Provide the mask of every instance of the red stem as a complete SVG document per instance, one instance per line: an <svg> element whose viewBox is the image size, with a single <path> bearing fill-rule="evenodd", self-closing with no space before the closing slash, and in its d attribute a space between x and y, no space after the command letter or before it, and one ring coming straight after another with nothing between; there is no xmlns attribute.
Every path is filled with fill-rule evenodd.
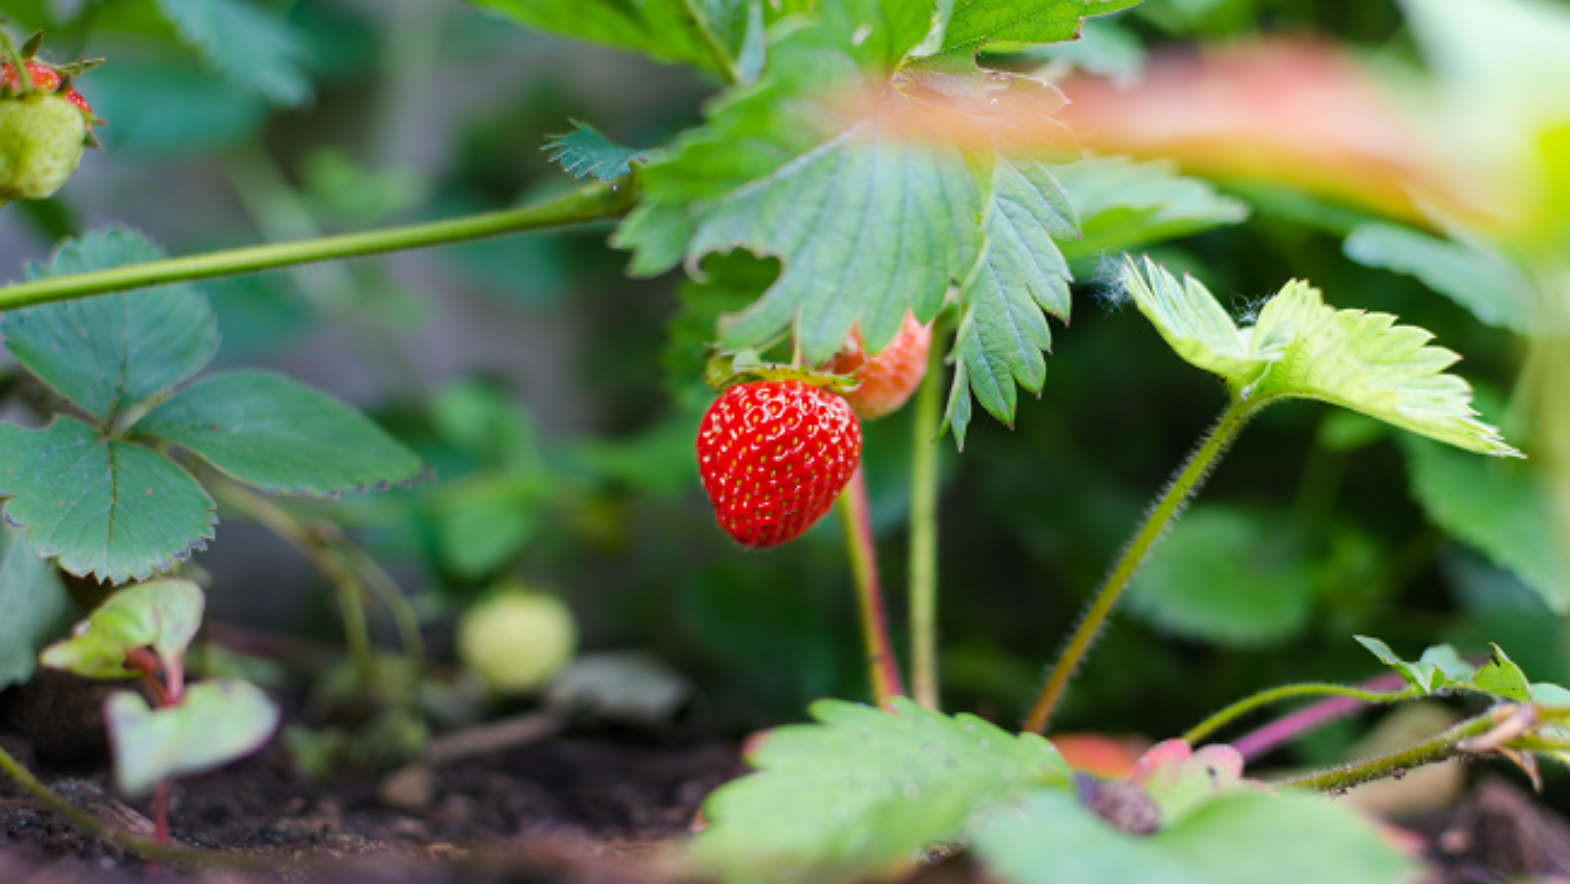
<svg viewBox="0 0 1570 884"><path fill-rule="evenodd" d="M125 665L139 673L154 695L160 708L168 708L178 705L183 697L185 683L182 657L177 657L165 668L158 657L150 648L137 648L127 654ZM170 782L166 780L157 783L153 799L153 808L155 827L155 842L160 846L169 846L171 842L169 815ZM160 671L164 677L160 681Z"/></svg>
<svg viewBox="0 0 1570 884"><path fill-rule="evenodd" d="M904 688L889 636L886 611L881 590L869 513L868 494L863 472L859 466L841 497L842 512L848 549L850 554L870 678L877 704L882 708L894 697L904 695Z"/></svg>

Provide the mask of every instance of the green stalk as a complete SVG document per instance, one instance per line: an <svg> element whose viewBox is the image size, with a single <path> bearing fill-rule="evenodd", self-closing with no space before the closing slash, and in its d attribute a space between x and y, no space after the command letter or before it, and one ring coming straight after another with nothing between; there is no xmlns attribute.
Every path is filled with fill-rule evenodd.
<svg viewBox="0 0 1570 884"><path fill-rule="evenodd" d="M17 73L21 95L25 96L34 91L30 73L27 69L26 61L18 50L7 32L0 26L0 48ZM6 201L0 200L0 208L4 205Z"/></svg>
<svg viewBox="0 0 1570 884"><path fill-rule="evenodd" d="M1468 738L1486 733L1498 723L1497 710L1490 710L1409 747L1393 753L1319 772L1287 778L1270 783L1276 787L1298 787L1322 791L1337 792L1380 779L1402 775L1415 768L1465 754L1458 744Z"/></svg>
<svg viewBox="0 0 1570 884"><path fill-rule="evenodd" d="M850 482L838 500L847 549L850 558L872 692L878 707L885 707L891 699L904 693L896 660L889 637L886 613L877 570L875 550L869 517L866 484L862 470L858 467Z"/></svg>
<svg viewBox="0 0 1570 884"><path fill-rule="evenodd" d="M1368 703L1381 704L1398 702L1424 694L1417 686L1394 692L1373 691L1331 683L1302 683L1282 686L1266 690L1238 701L1212 715L1185 733L1182 739L1192 745L1252 711L1283 700L1302 697L1329 696L1348 697Z"/></svg>
<svg viewBox="0 0 1570 884"><path fill-rule="evenodd" d="M941 415L944 347L935 339L930 347L926 374L917 393L912 441L909 568L911 665L913 699L927 708L940 709L936 643L938 588L937 564L938 440Z"/></svg>
<svg viewBox="0 0 1570 884"><path fill-rule="evenodd" d="M728 85L736 85L741 78L737 63L731 57L729 52L718 40L711 28L708 19L701 11L696 0L682 0L685 9L706 47L720 65L720 73Z"/></svg>
<svg viewBox="0 0 1570 884"><path fill-rule="evenodd" d="M1044 730L1070 679L1102 628L1127 584L1171 521L1200 486L1211 468L1235 438L1261 403L1244 402L1234 397L1231 405L1161 498L1099 592L1059 659L1027 719L1024 730L1038 732Z"/></svg>
<svg viewBox="0 0 1570 884"><path fill-rule="evenodd" d="M584 223L617 217L627 211L636 199L635 186L626 178L610 184L595 183L543 202L519 208L381 230L240 248L184 257L170 258L78 274L54 276L0 288L0 312L48 303L185 282L265 271L324 261L354 258Z"/></svg>

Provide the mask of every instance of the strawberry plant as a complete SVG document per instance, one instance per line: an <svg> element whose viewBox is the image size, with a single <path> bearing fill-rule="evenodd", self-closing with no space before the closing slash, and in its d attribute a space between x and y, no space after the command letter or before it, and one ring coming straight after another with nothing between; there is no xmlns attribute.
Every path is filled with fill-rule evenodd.
<svg viewBox="0 0 1570 884"><path fill-rule="evenodd" d="M52 258L0 292L19 417L0 425L0 492L9 526L0 555L0 600L22 613L0 636L0 684L27 681L39 665L92 678L141 679L146 694L115 692L103 706L120 793L153 796L159 844L169 844L169 783L254 752L277 727L279 708L244 680L185 681L184 660L205 604L190 557L213 541L220 511L261 524L305 556L334 590L354 690L315 678L330 737L294 732L321 759L363 758L435 778L431 724L474 717L473 703L424 673L426 630L453 627L453 654L493 698L529 703L571 663L580 622L558 598L522 588L578 556L593 600L582 638L618 630L720 648L725 670L833 669L839 638L815 585L850 584L868 704L820 698L807 721L763 731L745 746L752 771L711 793L690 846L693 873L726 882L891 880L964 851L985 876L1009 884L1104 880L1397 882L1419 875L1417 859L1332 795L1450 759L1501 759L1544 788L1543 763L1570 759L1570 669L1542 644L1474 630L1407 660L1367 632L1409 643L1421 617L1375 616L1418 573L1489 566L1553 613L1570 607L1563 552L1565 415L1551 395L1562 367L1566 163L1563 96L1532 91L1496 112L1519 149L1492 153L1459 138L1454 169L1420 168L1419 151L1319 171L1297 142L1353 150L1347 124L1316 119L1289 145L1274 114L1320 105L1262 100L1251 78L1207 75L1208 60L1134 88L1143 38L1223 26L1155 0L646 0L471 0L489 19L687 69L710 95L676 125L635 127L551 118L543 148L559 170L520 203L470 215L474 192L357 164L339 150L280 165L257 131L270 109L304 107L350 42L324 23L315 54L297 37L306 9L283 18L248 0L158 0L105 18L72 17L65 34L158 34L207 79L161 70L130 50L93 73L127 148L225 149L217 165L264 242L172 256L126 225L64 233ZM399 356L403 274L345 261L433 247L487 280L544 277L563 255L611 253L566 229L602 233L632 280L679 280L669 333L648 335L630 305L610 308L628 339L658 338L675 413L631 441L553 439L494 379L458 381L424 402L425 365ZM0 208L60 228L98 119L76 85L92 62L55 66L6 34L0 80ZM383 427L340 400L267 369L206 369L221 346L215 303L259 305L272 285L290 288L402 397ZM1513 0L1458 0L1454 11L1404 4L1452 106L1487 105L1525 78L1507 53L1470 37L1498 18L1530 57L1570 57L1570 23ZM1439 699L1466 709L1456 724L1370 758L1274 776L1255 762L1349 709ZM1218 382L1224 409L1115 554L1105 539L1124 530L1143 498L1122 458L1158 450L1154 402L1189 408L1183 362ZM1225 693L1226 705L1121 771L1077 771L1054 724L1157 731ZM428 71L438 28L411 16L386 46L383 148L421 128L397 113ZM1435 338L1509 362L1467 316L1532 340L1512 401L1451 371L1460 357ZM1390 502L1391 467L1372 451L1388 434L1426 519L1480 554L1445 552L1434 528L1395 550L1374 524L1416 518ZM1318 247L1329 230L1354 263L1412 275L1471 312L1457 317L1378 293ZM1279 452L1247 465L1248 501L1192 503L1223 457L1256 424ZM207 113L184 130L166 123L177 101L116 113L139 78L166 77ZM1292 639L1319 643L1304 665L1318 680L1257 689L1290 666L1247 655ZM940 513L946 536L1006 535L941 574L956 589L939 618ZM1228 744L1206 741L1263 708L1302 698L1319 703ZM1105 641L1119 672L1080 676L1126 597L1135 637ZM1343 309L1302 278L1233 311L1217 295L1293 274L1320 279ZM1063 626L1070 635L1039 689L1017 646L1038 648ZM658 576L639 606L614 610L636 555ZM439 591L410 600L381 557L408 562ZM388 500L327 501L431 479L432 464L458 476ZM406 657L379 655L368 599L386 613ZM1357 517L1333 517L1342 474L1363 480ZM1344 684L1375 661L1344 662L1359 642L1392 672L1373 682ZM880 569L879 534L904 530L906 562ZM1114 87L1056 82L1076 68L1130 75ZM1107 554L1115 561L1076 621L1065 619ZM1298 424L1313 408L1268 408L1297 398L1327 404L1317 435ZM46 802L55 797L2 750L0 764ZM965 515L955 490L985 485L991 503ZM1037 571L1070 605L1035 608ZM979 702L976 715L946 712L944 692ZM1123 314L1084 316L1088 289ZM547 329L512 349L549 350L558 335ZM1301 472L1280 453L1313 439ZM1500 594L1473 590L1475 608L1497 613ZM1143 629L1228 651L1175 648ZM818 526L836 509L845 551ZM509 156L479 177L507 178L521 162ZM1289 512L1279 484L1303 473ZM1343 70L1302 48L1295 63ZM824 580L818 559L850 575Z"/></svg>

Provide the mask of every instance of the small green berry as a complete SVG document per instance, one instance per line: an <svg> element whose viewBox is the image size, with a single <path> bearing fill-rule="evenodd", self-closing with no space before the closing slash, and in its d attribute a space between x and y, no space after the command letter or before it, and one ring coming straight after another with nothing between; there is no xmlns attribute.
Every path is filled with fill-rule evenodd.
<svg viewBox="0 0 1570 884"><path fill-rule="evenodd" d="M491 689L504 694L520 694L535 690L550 682L573 658L577 641L576 626L570 610L557 597L532 591L517 583L503 585L489 597L467 610L458 623L456 639L458 656L465 666L477 674Z"/></svg>
<svg viewBox="0 0 1570 884"><path fill-rule="evenodd" d="M82 112L67 99L57 94L35 93L27 97L0 100L0 200L45 200L60 190L76 169L81 159L88 130Z"/></svg>

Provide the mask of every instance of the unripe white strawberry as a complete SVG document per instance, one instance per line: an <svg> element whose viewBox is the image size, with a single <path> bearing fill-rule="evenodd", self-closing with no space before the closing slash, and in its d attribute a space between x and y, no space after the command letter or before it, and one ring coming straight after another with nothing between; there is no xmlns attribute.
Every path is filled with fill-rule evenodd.
<svg viewBox="0 0 1570 884"><path fill-rule="evenodd" d="M76 169L82 157L89 128L81 110L60 94L35 92L25 97L0 99L0 201L21 199L32 200L47 199L60 190Z"/></svg>
<svg viewBox="0 0 1570 884"><path fill-rule="evenodd" d="M555 596L533 591L518 583L509 583L501 586L488 597L470 608L460 618L456 636L458 656L464 665L479 676L491 689L503 694L522 694L538 689L551 681L573 658L577 641L576 625L570 610Z"/></svg>

